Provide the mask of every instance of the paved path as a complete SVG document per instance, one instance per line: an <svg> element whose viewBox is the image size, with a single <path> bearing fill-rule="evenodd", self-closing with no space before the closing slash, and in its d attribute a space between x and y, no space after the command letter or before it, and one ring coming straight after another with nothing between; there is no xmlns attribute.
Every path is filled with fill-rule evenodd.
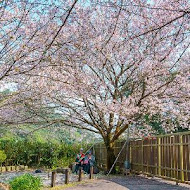
<svg viewBox="0 0 190 190"><path fill-rule="evenodd" d="M65 189L68 190L190 190L190 186L186 185L186 187L178 186L174 184L168 183L155 179L149 179L142 177L138 176L132 177L133 176L129 176L125 177L115 177L106 179L102 179L94 180L92 184L91 182L89 183L81 184L75 187L67 188Z"/></svg>

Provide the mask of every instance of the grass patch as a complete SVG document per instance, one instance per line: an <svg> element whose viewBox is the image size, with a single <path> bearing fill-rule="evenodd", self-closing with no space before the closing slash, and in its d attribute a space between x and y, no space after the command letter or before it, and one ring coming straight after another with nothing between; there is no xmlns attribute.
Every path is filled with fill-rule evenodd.
<svg viewBox="0 0 190 190"><path fill-rule="evenodd" d="M51 188L52 187L47 187L41 189L43 190L63 190L70 187L74 187L80 184L88 184L93 182L95 180L83 180L85 181L77 182L73 182L66 185L56 185L58 186Z"/></svg>

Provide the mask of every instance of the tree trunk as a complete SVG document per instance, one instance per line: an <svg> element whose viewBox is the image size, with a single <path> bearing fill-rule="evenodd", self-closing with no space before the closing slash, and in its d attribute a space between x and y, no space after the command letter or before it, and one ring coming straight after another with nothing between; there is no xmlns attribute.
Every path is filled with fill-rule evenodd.
<svg viewBox="0 0 190 190"><path fill-rule="evenodd" d="M114 144L112 144L114 143L110 144L106 146L107 152L107 171L109 172L112 167L112 165L113 165L116 158L115 154L114 153L114 147L113 149ZM116 173L115 166L114 166L111 172L113 174L115 174Z"/></svg>

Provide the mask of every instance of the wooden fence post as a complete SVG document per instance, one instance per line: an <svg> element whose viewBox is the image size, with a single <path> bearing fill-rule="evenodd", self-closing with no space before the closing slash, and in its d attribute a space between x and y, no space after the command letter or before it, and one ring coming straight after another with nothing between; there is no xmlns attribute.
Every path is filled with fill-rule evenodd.
<svg viewBox="0 0 190 190"><path fill-rule="evenodd" d="M69 173L68 169L65 169L65 184L68 184L69 180Z"/></svg>
<svg viewBox="0 0 190 190"><path fill-rule="evenodd" d="M90 167L90 172L89 179L92 179L93 177L93 167L94 166Z"/></svg>
<svg viewBox="0 0 190 190"><path fill-rule="evenodd" d="M184 170L183 163L183 135L180 135L180 169L181 177L181 181L184 182L184 173L183 168Z"/></svg>
<svg viewBox="0 0 190 190"><path fill-rule="evenodd" d="M56 177L56 172L54 170L52 173L51 183L51 187L55 187Z"/></svg>
<svg viewBox="0 0 190 190"><path fill-rule="evenodd" d="M158 138L158 175L161 176L161 138Z"/></svg>
<svg viewBox="0 0 190 190"><path fill-rule="evenodd" d="M83 168L79 167L79 175L78 180L79 182L82 181L82 169Z"/></svg>

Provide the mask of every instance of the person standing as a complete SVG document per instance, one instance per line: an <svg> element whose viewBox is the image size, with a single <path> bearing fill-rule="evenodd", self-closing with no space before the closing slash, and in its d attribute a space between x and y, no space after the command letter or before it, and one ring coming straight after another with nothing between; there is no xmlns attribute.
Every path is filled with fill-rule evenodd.
<svg viewBox="0 0 190 190"><path fill-rule="evenodd" d="M83 167L85 155L83 152L83 148L80 148L80 152L81 153L77 154L75 162L75 171L73 172L76 172L76 175L79 169L79 167Z"/></svg>
<svg viewBox="0 0 190 190"><path fill-rule="evenodd" d="M88 163L85 167L85 169L88 174L90 173L90 167L94 167L95 165L95 159L94 154L93 156L91 151L88 151L87 153L87 157Z"/></svg>
<svg viewBox="0 0 190 190"><path fill-rule="evenodd" d="M85 173L88 173L89 167L89 163L88 152L87 152L84 159L83 165L83 169Z"/></svg>

